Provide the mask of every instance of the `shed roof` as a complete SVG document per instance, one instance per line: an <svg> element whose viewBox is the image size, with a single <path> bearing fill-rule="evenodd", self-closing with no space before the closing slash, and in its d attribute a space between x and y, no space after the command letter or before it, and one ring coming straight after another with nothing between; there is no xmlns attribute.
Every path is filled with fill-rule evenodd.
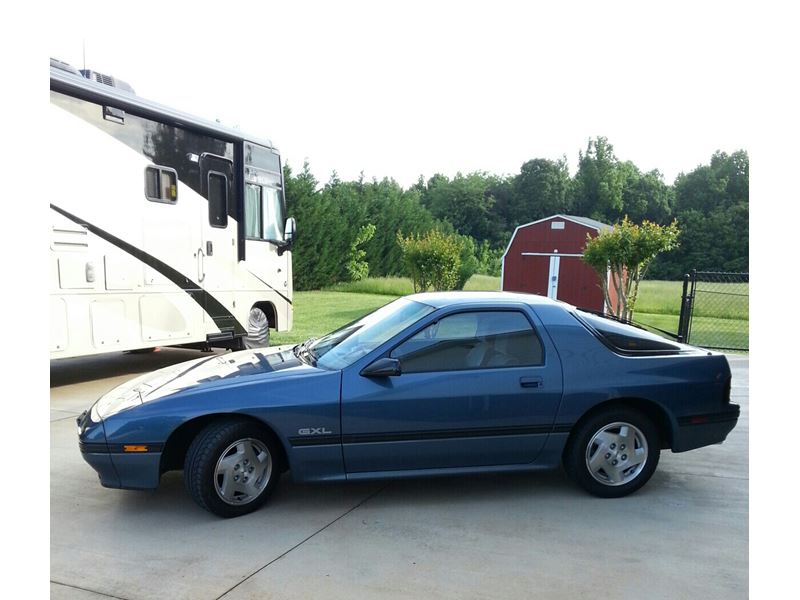
<svg viewBox="0 0 800 600"><path fill-rule="evenodd" d="M546 221L556 218L562 218L599 231L608 231L612 230L612 226L590 218L563 214L556 214L539 220L517 226L514 231L503 255L500 261L504 264L507 255L513 243L516 236L520 229Z"/></svg>
<svg viewBox="0 0 800 600"><path fill-rule="evenodd" d="M556 216L560 216L570 220L572 220L598 230L606 231L610 231L612 228L612 226L590 218L586 217L577 216L569 215L553 215Z"/></svg>

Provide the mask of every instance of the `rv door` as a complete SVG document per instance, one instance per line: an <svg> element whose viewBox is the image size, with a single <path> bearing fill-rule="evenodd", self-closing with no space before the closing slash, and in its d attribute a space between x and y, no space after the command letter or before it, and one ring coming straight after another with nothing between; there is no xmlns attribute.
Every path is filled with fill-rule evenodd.
<svg viewBox="0 0 800 600"><path fill-rule="evenodd" d="M200 228L200 246L197 250L197 278L202 287L207 293L206 318L214 321L221 330L227 330L226 322L231 321L228 327L233 328L234 324L230 313L222 314L220 310L212 308L219 303L232 307L234 272L237 261L236 241L237 231L237 222L230 216L235 215L235 203L233 165L230 159L207 153L200 155L201 191L207 202L207 211L201 211ZM216 302L212 301L210 295Z"/></svg>

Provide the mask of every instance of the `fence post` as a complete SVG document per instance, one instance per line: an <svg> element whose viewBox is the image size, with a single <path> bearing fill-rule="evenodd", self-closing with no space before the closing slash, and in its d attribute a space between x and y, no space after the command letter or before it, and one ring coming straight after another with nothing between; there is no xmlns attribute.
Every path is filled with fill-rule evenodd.
<svg viewBox="0 0 800 600"><path fill-rule="evenodd" d="M684 274L682 297L677 336L678 343L688 343L689 335L689 330L693 305L694 293L694 281L696 278L696 271L693 270L692 275ZM689 287L690 278L692 282L691 292Z"/></svg>
<svg viewBox="0 0 800 600"><path fill-rule="evenodd" d="M680 343L684 343L686 338L685 325L685 316L687 305L687 296L689 275L685 273L683 280L683 284L681 302L680 312L677 335L677 341Z"/></svg>

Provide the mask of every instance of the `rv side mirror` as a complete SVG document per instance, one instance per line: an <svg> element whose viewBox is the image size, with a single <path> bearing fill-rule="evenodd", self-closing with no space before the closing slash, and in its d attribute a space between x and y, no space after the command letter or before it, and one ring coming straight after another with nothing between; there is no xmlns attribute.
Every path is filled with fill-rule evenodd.
<svg viewBox="0 0 800 600"><path fill-rule="evenodd" d="M375 361L363 369L360 373L362 376L369 377L378 377L397 376L401 375L401 368L399 359L389 358L380 358Z"/></svg>
<svg viewBox="0 0 800 600"><path fill-rule="evenodd" d="M284 236L285 244L290 248L295 238L296 232L296 222L293 217L289 217L286 221L285 225Z"/></svg>

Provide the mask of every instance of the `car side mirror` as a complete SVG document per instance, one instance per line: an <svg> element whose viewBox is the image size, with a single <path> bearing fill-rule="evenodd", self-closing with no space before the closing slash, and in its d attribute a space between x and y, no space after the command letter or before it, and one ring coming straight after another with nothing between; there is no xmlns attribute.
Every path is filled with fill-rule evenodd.
<svg viewBox="0 0 800 600"><path fill-rule="evenodd" d="M363 369L360 373L362 376L369 377L378 377L397 376L401 375L401 367L399 359L389 358L380 358Z"/></svg>
<svg viewBox="0 0 800 600"><path fill-rule="evenodd" d="M285 221L284 238L285 243L289 248L292 245L296 235L296 222L294 217L290 217Z"/></svg>

